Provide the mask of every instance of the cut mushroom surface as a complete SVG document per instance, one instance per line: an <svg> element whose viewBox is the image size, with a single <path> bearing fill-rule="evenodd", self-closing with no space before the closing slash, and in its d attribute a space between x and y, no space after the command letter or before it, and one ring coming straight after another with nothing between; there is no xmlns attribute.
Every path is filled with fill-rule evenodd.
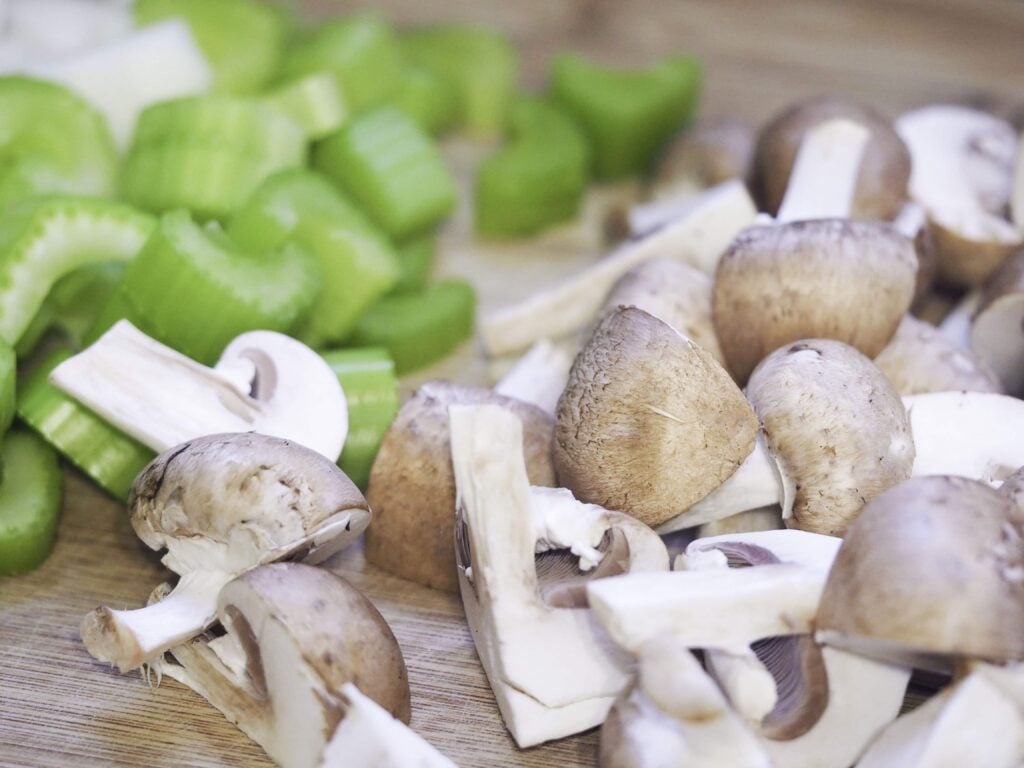
<svg viewBox="0 0 1024 768"><path fill-rule="evenodd" d="M536 406L545 412L554 415L558 400L565 388L574 356L563 347L556 345L545 338L532 346L494 386L493 391L497 394L513 398Z"/></svg>

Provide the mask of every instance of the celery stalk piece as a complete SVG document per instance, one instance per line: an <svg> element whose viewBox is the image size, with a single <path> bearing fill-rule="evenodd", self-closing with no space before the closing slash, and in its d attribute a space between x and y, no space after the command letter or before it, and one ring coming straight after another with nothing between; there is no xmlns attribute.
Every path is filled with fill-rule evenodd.
<svg viewBox="0 0 1024 768"><path fill-rule="evenodd" d="M433 231L413 238L399 245L397 249L397 253L400 269L400 275L391 292L395 294L413 293L423 290L429 282L436 262L437 236Z"/></svg>
<svg viewBox="0 0 1024 768"><path fill-rule="evenodd" d="M4 468L4 479L0 486L0 576L12 576L32 570L42 564L53 547L61 504L62 482L56 453L38 437L28 432L15 430L5 434L0 452Z"/></svg>
<svg viewBox="0 0 1024 768"><path fill-rule="evenodd" d="M123 286L132 313L140 315L159 340L194 359L207 364L214 362L230 339L253 329L287 332L314 303L320 278L314 258L292 242L273 252L244 252L214 224L199 227L184 210L163 215L152 236L125 271Z"/></svg>
<svg viewBox="0 0 1024 768"><path fill-rule="evenodd" d="M310 140L320 139L336 131L348 117L348 109L335 78L328 73L312 73L279 87L264 96L263 101L269 107L288 117L301 126Z"/></svg>
<svg viewBox="0 0 1024 768"><path fill-rule="evenodd" d="M14 349L0 341L0 436L7 431L13 420L15 409L16 383L16 357Z"/></svg>
<svg viewBox="0 0 1024 768"><path fill-rule="evenodd" d="M134 10L137 23L145 25L172 18L183 18L188 24L199 45L212 66L214 74L213 88L219 92L245 94L257 92L275 75L280 65L289 24L283 13L255 0L136 0Z"/></svg>
<svg viewBox="0 0 1024 768"><path fill-rule="evenodd" d="M0 339L15 345L29 326L56 281L64 275L82 266L109 261L127 261L137 254L154 228L154 218L123 204L88 198L44 197L26 200L13 206L0 219Z"/></svg>
<svg viewBox="0 0 1024 768"><path fill-rule="evenodd" d="M403 66L402 53L395 35L390 26L379 19L369 16L355 16L324 24L306 38L296 42L286 53L281 74L283 81L317 72L330 71L337 80L346 103L355 111L378 104L385 100L397 89L402 76Z"/></svg>
<svg viewBox="0 0 1024 768"><path fill-rule="evenodd" d="M371 468L383 437L398 411L399 399L394 363L384 348L354 348L322 352L322 356L337 376L344 390L348 406L349 430L339 462L341 469L361 488L365 489Z"/></svg>
<svg viewBox="0 0 1024 768"><path fill-rule="evenodd" d="M391 101L407 114L426 132L435 136L444 132L453 125L458 118L458 93L452 81L434 70L414 65L405 68L400 86Z"/></svg>
<svg viewBox="0 0 1024 768"><path fill-rule="evenodd" d="M17 397L17 415L73 464L109 493L125 501L135 477L155 455L153 451L117 429L77 401L48 382L49 372L72 355L70 351L58 350L45 360L25 382Z"/></svg>
<svg viewBox="0 0 1024 768"><path fill-rule="evenodd" d="M695 111L701 75L700 66L694 58L680 56L672 57L647 70L614 70L602 67L577 55L567 54L556 59L552 78L552 94L580 124L591 143L593 174L600 179L613 179L641 173L649 169L665 142L691 119Z"/></svg>
<svg viewBox="0 0 1024 768"><path fill-rule="evenodd" d="M495 138L504 132L518 77L518 58L515 50L506 38L498 32L484 28L459 25L440 25L412 31L403 37L402 45L407 57L411 62L433 71L453 84L457 95L458 122L470 135L480 138Z"/></svg>
<svg viewBox="0 0 1024 768"><path fill-rule="evenodd" d="M279 170L304 165L308 140L301 126L257 100L218 96L194 97L161 103L145 110L140 118L135 137L122 169L121 191L126 200L144 209L159 212L186 207L202 218L222 218L231 214L266 177Z"/></svg>
<svg viewBox="0 0 1024 768"><path fill-rule="evenodd" d="M255 252L278 247L289 241L297 243L318 259L321 275L320 293L305 319L292 332L310 346L317 347L341 341L350 333L361 314L391 288L399 277L400 269L397 257L386 237L324 178L310 171L295 170L283 172L267 179L230 222L227 232L242 248Z"/></svg>
<svg viewBox="0 0 1024 768"><path fill-rule="evenodd" d="M154 328L136 311L125 290L123 277L114 289L109 298L100 309L89 328L87 329L78 346L82 348L90 346L117 322L122 319L127 319L136 327L147 335L155 338L157 334Z"/></svg>
<svg viewBox="0 0 1024 768"><path fill-rule="evenodd" d="M349 121L341 130L321 142L314 151L314 165L345 190L393 238L402 239L424 231L449 213L455 205L455 188L454 181L435 144L404 112L392 106L384 106L362 114Z"/></svg>
<svg viewBox="0 0 1024 768"><path fill-rule="evenodd" d="M54 286L46 300L46 304L53 312L52 325L57 327L74 347L80 348L87 333L112 299L123 277L125 266L122 262L108 262L84 267L61 278Z"/></svg>
<svg viewBox="0 0 1024 768"><path fill-rule="evenodd" d="M0 76L0 212L16 200L47 193L79 194L102 197L114 193L117 161L113 141L102 116L82 99L60 85L18 76Z"/></svg>
<svg viewBox="0 0 1024 768"><path fill-rule="evenodd" d="M475 295L471 286L463 280L446 280L433 285L421 292L387 297L366 312L360 320L350 341L353 346L379 346L385 348L393 358L399 375L424 367L444 357L472 334L475 312Z"/></svg>
<svg viewBox="0 0 1024 768"><path fill-rule="evenodd" d="M513 134L512 142L488 158L481 167L477 178L475 218L476 228L480 234L493 237L510 237L534 234L552 225L574 218L580 210L588 178L588 147L585 137L572 120L557 107L540 100L527 98L514 105L511 122Z"/></svg>

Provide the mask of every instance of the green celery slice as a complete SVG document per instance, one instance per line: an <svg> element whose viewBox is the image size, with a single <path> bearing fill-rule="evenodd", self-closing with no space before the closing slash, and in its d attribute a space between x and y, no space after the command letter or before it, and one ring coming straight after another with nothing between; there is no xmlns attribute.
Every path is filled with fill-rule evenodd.
<svg viewBox="0 0 1024 768"><path fill-rule="evenodd" d="M365 309L390 290L400 276L399 262L391 245L372 223L321 176L309 171L296 170L276 174L263 184L230 222L227 233L244 248L254 251L277 247L291 239L318 259L322 279L320 293L305 319L292 330L296 336L314 348L341 341L350 333Z"/></svg>
<svg viewBox="0 0 1024 768"><path fill-rule="evenodd" d="M438 25L413 31L403 37L402 46L409 60L438 74L453 84L457 95L458 122L471 135L481 138L495 138L504 132L518 77L518 58L515 50L506 38L498 32L484 28L461 25Z"/></svg>
<svg viewBox="0 0 1024 768"><path fill-rule="evenodd" d="M376 348L354 348L326 351L321 354L337 376L345 393L348 407L349 429L339 463L342 470L361 488L365 489L371 468L383 437L399 409L399 396L394 363L385 349Z"/></svg>
<svg viewBox="0 0 1024 768"><path fill-rule="evenodd" d="M133 303L129 299L122 280L115 287L109 299L99 310L92 323L83 336L78 346L83 348L89 346L97 340L119 320L128 319L134 326L147 335L153 338L157 337L157 332L148 321L135 310Z"/></svg>
<svg viewBox="0 0 1024 768"><path fill-rule="evenodd" d="M15 409L16 387L16 357L14 349L0 341L0 436L8 430L13 420Z"/></svg>
<svg viewBox="0 0 1024 768"><path fill-rule="evenodd" d="M4 480L0 485L0 576L10 576L27 572L41 565L51 551L54 543L62 496L62 480L56 454L51 447L34 434L18 430L5 434L0 452L5 470Z"/></svg>
<svg viewBox="0 0 1024 768"><path fill-rule="evenodd" d="M257 92L274 76L280 65L289 25L283 13L255 0L136 0L134 10L136 20L141 26L175 17L184 18L214 71L214 87L215 91L241 94Z"/></svg>
<svg viewBox="0 0 1024 768"><path fill-rule="evenodd" d="M401 375L426 366L444 357L473 334L475 312L475 293L468 282L453 279L436 283L420 293L389 296L364 313L350 341L353 346L378 346L386 349L394 360L397 372Z"/></svg>
<svg viewBox="0 0 1024 768"><path fill-rule="evenodd" d="M316 297L320 277L314 259L300 247L290 243L277 251L244 252L214 224L201 228L185 211L165 213L150 239L126 270L122 287L131 307L129 317L137 313L160 341L203 363L213 364L229 341L243 332L259 329L287 332L312 305Z"/></svg>
<svg viewBox="0 0 1024 768"><path fill-rule="evenodd" d="M81 348L86 335L97 319L111 301L123 277L125 266L122 262L109 262L80 268L62 278L55 285L46 299L46 306L51 308L53 315L52 323L62 331L74 347Z"/></svg>
<svg viewBox="0 0 1024 768"><path fill-rule="evenodd" d="M0 338L10 344L17 344L42 306L53 285L64 275L85 265L109 261L127 261L135 256L154 228L154 218L125 205L99 199L56 197L31 198L11 206L0 220Z"/></svg>
<svg viewBox="0 0 1024 768"><path fill-rule="evenodd" d="M399 279L392 288L392 294L412 293L423 290L429 282L436 262L437 237L434 231L411 239L399 245L397 251L400 268Z"/></svg>
<svg viewBox="0 0 1024 768"><path fill-rule="evenodd" d="M51 370L73 354L67 350L58 350L45 360L24 383L17 397L17 412L19 417L71 462L105 490L120 499L126 500L135 477L155 455L153 451L121 432L90 410L49 383L47 378Z"/></svg>
<svg viewBox="0 0 1024 768"><path fill-rule="evenodd" d="M117 156L113 141L102 115L72 92L57 84L18 76L0 76L0 212L15 201L36 195L54 193L108 196L114 192L117 166Z"/></svg>
<svg viewBox="0 0 1024 768"><path fill-rule="evenodd" d="M287 80L317 72L330 71L338 81L345 102L355 111L380 103L388 98L398 87L403 71L402 53L395 34L389 25L377 18L361 15L331 22L318 28L312 35L298 42L287 51L282 68L282 78Z"/></svg>
<svg viewBox="0 0 1024 768"><path fill-rule="evenodd" d="M344 122L348 115L348 109L334 77L327 73L312 73L280 87L264 96L264 101L269 107L291 119L302 127L309 139L314 140L322 138L337 130Z"/></svg>
<svg viewBox="0 0 1024 768"><path fill-rule="evenodd" d="M615 179L648 171L665 142L692 118L695 111L701 76L700 65L695 59L683 56L671 57L651 68L643 70L614 70L602 67L574 54L566 54L556 59L552 80L552 96L569 111L586 133L592 147L592 171L599 179Z"/></svg>
<svg viewBox="0 0 1024 768"><path fill-rule="evenodd" d="M425 132L437 136L453 126L459 116L458 92L451 80L431 69L414 65L406 68L399 88L392 98L392 102L412 118Z"/></svg>
<svg viewBox="0 0 1024 768"><path fill-rule="evenodd" d="M384 106L362 114L351 120L339 131L321 142L314 152L314 165L345 190L394 239L403 239L427 229L448 214L455 205L455 188L454 181L435 144L405 113L393 106Z"/></svg>

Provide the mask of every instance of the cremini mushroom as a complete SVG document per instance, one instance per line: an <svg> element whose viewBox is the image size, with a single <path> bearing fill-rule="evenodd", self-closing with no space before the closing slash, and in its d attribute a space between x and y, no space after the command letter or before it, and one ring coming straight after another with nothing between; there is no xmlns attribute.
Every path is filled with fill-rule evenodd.
<svg viewBox="0 0 1024 768"><path fill-rule="evenodd" d="M677 198L682 194L694 194L732 179L744 180L748 177L753 158L754 136L750 126L734 118L724 118L700 123L680 134L668 147L657 165L652 186L652 198Z"/></svg>
<svg viewBox="0 0 1024 768"><path fill-rule="evenodd" d="M225 583L255 566L287 558L319 562L351 542L367 527L371 516L365 500L351 480L327 458L294 442L252 433L202 436L159 455L137 477L130 496L131 523L141 540L153 550L167 549L162 562L181 577L177 585L165 598L144 608L124 611L101 606L86 616L80 632L87 649L97 659L115 664L122 672L139 667L204 630L214 619L218 594Z"/></svg>
<svg viewBox="0 0 1024 768"><path fill-rule="evenodd" d="M494 404L510 409L522 422L523 446L530 483L540 486L555 486L555 477L551 454L553 418L536 406L483 389L441 381L431 381L420 386L402 407L383 439L370 474L366 497L374 513L374 525L367 531L365 551L369 562L389 572L432 588L458 592L458 577L453 547L456 493L451 458L448 407L454 404Z"/></svg>
<svg viewBox="0 0 1024 768"><path fill-rule="evenodd" d="M348 432L348 415L345 395L337 378L325 361L309 347L283 334L267 331L254 331L240 335L226 347L214 369L208 368L143 334L126 320L121 320L86 350L58 365L49 376L52 383L143 444L159 452L203 435L252 430L298 442L336 462Z"/></svg>
<svg viewBox="0 0 1024 768"><path fill-rule="evenodd" d="M969 341L974 354L994 371L1007 393L1018 397L1024 395L1024 248L1021 248L1007 259L990 277L980 293L970 326Z"/></svg>
<svg viewBox="0 0 1024 768"><path fill-rule="evenodd" d="M927 219L927 211L919 204L912 201L907 203L891 223L895 229L913 242L918 263L912 311L917 312L926 308L930 297L934 296L932 289L936 278L937 264L934 241Z"/></svg>
<svg viewBox="0 0 1024 768"><path fill-rule="evenodd" d="M564 490L530 489L522 448L523 427L513 411L494 405L454 405L450 407L451 450L457 491L455 545L463 604L474 641L507 727L520 748L585 730L602 722L615 697L629 684L629 661L602 632L588 609L585 590L575 586L542 591L535 559L537 550L567 549L580 558L580 567L590 572L590 586L613 574L668 569L668 554L656 533L627 515L580 503Z"/></svg>

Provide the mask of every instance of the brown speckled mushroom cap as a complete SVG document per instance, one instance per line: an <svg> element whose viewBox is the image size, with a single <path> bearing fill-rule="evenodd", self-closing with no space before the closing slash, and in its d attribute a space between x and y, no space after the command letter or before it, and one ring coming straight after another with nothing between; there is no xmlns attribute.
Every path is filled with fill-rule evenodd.
<svg viewBox="0 0 1024 768"><path fill-rule="evenodd" d="M754 133L748 125L735 119L727 118L700 123L686 130L671 142L658 164L653 183L655 198L679 188L689 191L712 187L734 178L746 179L751 167L754 149Z"/></svg>
<svg viewBox="0 0 1024 768"><path fill-rule="evenodd" d="M758 425L749 404L721 366L705 351L664 322L635 307L621 307L604 317L575 361L556 413L554 460L559 482L572 490L578 499L629 514L652 526L678 515L723 483L752 451Z"/></svg>
<svg viewBox="0 0 1024 768"><path fill-rule="evenodd" d="M831 340L811 339L784 346L765 359L754 372L746 389L748 397L764 429L768 448L779 465L785 488L783 507L788 526L818 533L841 536L867 501L911 475L914 451L909 420L902 400L885 377L871 361L848 345Z"/></svg>
<svg viewBox="0 0 1024 768"><path fill-rule="evenodd" d="M1024 657L1024 530L1010 500L982 483L965 478L934 476L909 479L874 499L850 527L825 585L816 624L820 641L865 655L905 665L936 669L947 668L959 660L978 659L1001 663Z"/></svg>
<svg viewBox="0 0 1024 768"><path fill-rule="evenodd" d="M759 361L781 345L805 338L831 338L850 344L871 358L878 354L894 334L913 297L918 262L911 242L888 225L833 219L828 219L748 228L739 234L719 262L714 286L712 312L717 337L731 373L742 384Z"/></svg>
<svg viewBox="0 0 1024 768"><path fill-rule="evenodd" d="M777 116L762 129L758 139L754 163L754 185L762 209L775 214L781 205L800 144L806 132L818 124L835 118L844 118L863 125L872 133L865 150L858 178L852 213L857 218L889 220L896 215L907 198L907 186L911 171L910 153L887 119L875 110L852 101L832 96L821 96L793 105Z"/></svg>

